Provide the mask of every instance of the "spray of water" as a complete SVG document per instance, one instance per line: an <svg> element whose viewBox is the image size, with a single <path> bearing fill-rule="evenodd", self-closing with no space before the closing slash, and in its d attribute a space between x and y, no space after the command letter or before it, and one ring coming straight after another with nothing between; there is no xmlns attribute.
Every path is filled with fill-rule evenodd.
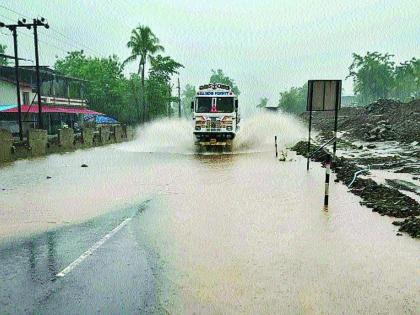
<svg viewBox="0 0 420 315"><path fill-rule="evenodd" d="M274 142L274 136L277 135L279 149L295 143L305 137L306 131L300 121L290 115L282 113L275 114L269 113L259 113L241 122L241 127L234 141L233 153L258 152L273 150ZM123 145L121 149L134 152L158 152L188 154L193 154L197 152L194 143L193 130L191 121L184 119L168 119L166 118L152 122L137 130L136 140Z"/></svg>
<svg viewBox="0 0 420 315"><path fill-rule="evenodd" d="M192 122L185 119L169 118L156 120L137 129L136 134L136 139L130 143L126 143L122 148L125 150L135 152L160 152L169 153L192 154L194 153L194 139L192 131Z"/></svg>
<svg viewBox="0 0 420 315"><path fill-rule="evenodd" d="M294 117L285 113L275 113L263 112L257 114L242 122L240 129L234 141L234 151L239 152L258 152L272 150L274 143L274 136L277 136L278 147L281 149L293 144L304 138L307 132L302 123Z"/></svg>

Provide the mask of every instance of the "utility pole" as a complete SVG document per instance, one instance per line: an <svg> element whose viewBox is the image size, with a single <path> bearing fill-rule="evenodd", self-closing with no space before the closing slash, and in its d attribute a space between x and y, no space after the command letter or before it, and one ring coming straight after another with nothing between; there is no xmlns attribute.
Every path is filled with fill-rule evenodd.
<svg viewBox="0 0 420 315"><path fill-rule="evenodd" d="M17 104L18 110L18 116L19 134L19 138L22 142L23 138L22 117L21 106L20 80L19 79L19 61L18 52L17 33L17 29L18 25L5 25L4 23L0 22L0 28L2 27L6 27L11 31L13 36L14 50L15 75L16 87Z"/></svg>
<svg viewBox="0 0 420 315"><path fill-rule="evenodd" d="M17 31L16 26L12 28L14 47L15 72L16 88L17 97L18 113L19 134L19 138L21 142L23 139L22 119L21 102L20 86L19 73L19 65L17 37Z"/></svg>
<svg viewBox="0 0 420 315"><path fill-rule="evenodd" d="M178 91L178 106L179 114L179 118L181 118L181 105L180 90L180 80L178 75L178 87L177 85Z"/></svg>
<svg viewBox="0 0 420 315"><path fill-rule="evenodd" d="M34 31L34 36L35 56L36 78L37 84L37 88L38 110L38 127L39 129L43 129L42 115L42 104L40 87L41 85L40 75L39 62L38 41L38 36L37 27L39 26L43 26L48 29L49 27L48 23L45 23L45 19L43 18L40 19L36 18L37 19L33 19L33 24L32 24Z"/></svg>
<svg viewBox="0 0 420 315"><path fill-rule="evenodd" d="M37 30L37 26L43 26L48 29L49 27L48 23L46 23L44 18L37 19L33 19L33 23L26 23L26 19L18 20L17 24L6 25L0 21L0 27L7 27L13 34L14 43L15 61L16 83L18 109L19 123L19 134L21 141L23 138L22 129L21 106L20 86L19 77L19 63L17 41L17 28L21 27L25 27L29 29L34 26L34 35L36 70L37 87L38 107L38 127L42 130L42 110L40 88L41 83L39 69L38 37Z"/></svg>

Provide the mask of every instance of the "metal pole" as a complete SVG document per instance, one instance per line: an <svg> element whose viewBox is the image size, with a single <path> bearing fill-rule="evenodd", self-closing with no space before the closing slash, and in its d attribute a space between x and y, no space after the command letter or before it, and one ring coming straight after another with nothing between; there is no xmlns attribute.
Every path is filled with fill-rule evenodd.
<svg viewBox="0 0 420 315"><path fill-rule="evenodd" d="M307 160L307 171L309 171L310 157L310 152L311 138L311 134L312 116L312 105L310 105L309 118L309 134L308 138L307 155L308 155Z"/></svg>
<svg viewBox="0 0 420 315"><path fill-rule="evenodd" d="M337 137L338 121L338 117L339 105L341 102L341 82L337 82L336 91L336 97L335 112L334 131L334 136L335 140L333 146L333 158L335 161L337 142Z"/></svg>
<svg viewBox="0 0 420 315"><path fill-rule="evenodd" d="M178 78L178 104L179 114L179 118L181 118L181 105L180 90L180 84L179 75Z"/></svg>
<svg viewBox="0 0 420 315"><path fill-rule="evenodd" d="M17 30L15 26L13 29L14 50L15 67L16 87L17 99L18 115L19 133L19 137L22 142L23 139L22 118L21 107L20 83L19 76L19 62L18 53L17 34Z"/></svg>
<svg viewBox="0 0 420 315"><path fill-rule="evenodd" d="M310 114L309 121L309 134L308 138L307 155L308 155L307 160L307 171L309 171L310 157L310 152L311 136L312 116L312 104L313 92L313 88L312 81L309 81L308 84L308 95L307 99L309 110L309 116Z"/></svg>
<svg viewBox="0 0 420 315"><path fill-rule="evenodd" d="M42 115L42 104L40 86L41 85L40 78L39 59L38 44L37 23L37 19L33 20L34 33L34 37L35 55L36 71L37 89L38 109L38 127L39 129L43 129Z"/></svg>

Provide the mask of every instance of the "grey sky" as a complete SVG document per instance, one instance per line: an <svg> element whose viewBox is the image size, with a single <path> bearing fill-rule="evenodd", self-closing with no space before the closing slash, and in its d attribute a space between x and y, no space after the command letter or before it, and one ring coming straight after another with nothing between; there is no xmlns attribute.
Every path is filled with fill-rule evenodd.
<svg viewBox="0 0 420 315"><path fill-rule="evenodd" d="M105 0L101 1L65 0L38 0L34 1L0 0L1 5L27 16L41 15L47 18L53 30L43 30L40 38L50 44L41 43L41 63L53 65L56 56L63 57L66 50L83 49L89 54L100 54L104 56L115 53L123 60L130 53L126 46L131 29L140 24L148 25L160 39L168 55L185 65L180 76L182 84L189 83L197 86L208 81L211 69L221 68L237 82L242 93L240 98L243 105L254 107L260 97L268 96L271 104L278 103L278 93L292 86L302 86L308 79L321 78L344 79L347 74L352 52L361 53L368 51L388 52L396 55L395 61L407 60L414 56L420 57L420 0L384 1L355 0L349 1L280 1L167 1ZM32 37L21 34L21 56L32 58ZM0 7L0 21L15 20L19 15ZM8 53L12 53L12 39L8 30L3 29L0 42L9 45ZM345 94L351 94L351 83L348 79L344 84ZM135 71L136 66L132 65L128 70ZM22 31L30 36L31 31Z"/></svg>

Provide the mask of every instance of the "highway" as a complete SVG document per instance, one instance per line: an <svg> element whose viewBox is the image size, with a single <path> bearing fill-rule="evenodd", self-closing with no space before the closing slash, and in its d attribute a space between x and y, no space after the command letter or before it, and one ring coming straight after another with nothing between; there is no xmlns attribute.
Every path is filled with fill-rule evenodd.
<svg viewBox="0 0 420 315"><path fill-rule="evenodd" d="M0 306L2 314L84 314L88 313L187 314L313 314L366 313L415 314L420 308L420 242L405 236L397 237L391 218L382 217L359 205L359 198L349 193L344 185L334 182L331 187L329 211L323 212L324 168L313 162L308 173L304 159L295 156L290 162L278 162L271 147L240 151L229 154L195 154L190 150L156 150L135 142L17 162L1 169L0 176ZM80 167L85 162L88 168Z"/></svg>

